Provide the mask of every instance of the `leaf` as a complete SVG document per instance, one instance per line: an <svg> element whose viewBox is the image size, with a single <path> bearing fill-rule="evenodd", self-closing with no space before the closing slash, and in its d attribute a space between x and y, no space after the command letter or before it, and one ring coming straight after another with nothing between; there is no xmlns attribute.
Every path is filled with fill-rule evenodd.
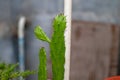
<svg viewBox="0 0 120 80"><path fill-rule="evenodd" d="M46 35L45 33L40 26L36 26L34 30L34 33L37 39L48 42L50 43L51 41Z"/></svg>
<svg viewBox="0 0 120 80"><path fill-rule="evenodd" d="M18 65L18 64L5 64L5 63L0 63L0 66L1 68L0 68L0 80L12 80L12 79L15 79L16 80L17 78L19 78L19 77L25 77L32 74L35 74L36 72L35 71L24 71L24 72L20 72L15 70ZM16 79L15 78L16 78Z"/></svg>

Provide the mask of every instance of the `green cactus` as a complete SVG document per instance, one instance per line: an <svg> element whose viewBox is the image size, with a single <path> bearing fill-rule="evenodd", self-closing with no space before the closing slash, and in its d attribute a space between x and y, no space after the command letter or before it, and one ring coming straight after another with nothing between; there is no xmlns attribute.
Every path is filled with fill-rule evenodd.
<svg viewBox="0 0 120 80"><path fill-rule="evenodd" d="M64 78L64 70L65 56L65 44L64 37L64 33L66 26L66 18L63 14L59 14L61 15L58 15L54 18L53 25L54 32L53 32L51 41L50 46L50 54L52 62L52 66L53 76L53 80L63 80Z"/></svg>
<svg viewBox="0 0 120 80"><path fill-rule="evenodd" d="M35 34L37 39L44 41L50 42L50 40L46 35L40 26L36 26L35 30L34 31Z"/></svg>
<svg viewBox="0 0 120 80"><path fill-rule="evenodd" d="M52 63L52 70L53 76L53 80L63 80L64 78L64 72L65 56L65 44L64 37L64 33L66 26L66 17L62 14L60 14L56 16L53 21L53 32L51 40L48 38L40 26L37 26L34 30L35 36L40 40L42 40L48 42L50 46L50 55ZM39 69L43 69L43 71L45 71L46 74L46 71L44 69L45 68L41 66L40 68L39 66ZM43 66L46 66L46 64L44 64L44 61L39 64L43 64ZM43 58L46 58L42 55L40 56L43 56L39 58L42 58L44 60ZM41 77L39 74L39 78ZM40 78L43 80L45 79Z"/></svg>
<svg viewBox="0 0 120 80"><path fill-rule="evenodd" d="M39 52L39 60L40 64L39 62L38 76L38 80L47 80L47 75L46 62L46 52L44 48L41 48Z"/></svg>

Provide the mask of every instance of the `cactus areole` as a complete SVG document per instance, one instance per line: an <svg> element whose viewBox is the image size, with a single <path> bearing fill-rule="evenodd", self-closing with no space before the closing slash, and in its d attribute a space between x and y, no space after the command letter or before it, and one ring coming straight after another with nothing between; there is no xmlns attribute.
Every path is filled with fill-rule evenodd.
<svg viewBox="0 0 120 80"><path fill-rule="evenodd" d="M50 40L40 26L35 27L34 32L37 39L48 42L50 46L50 56L52 63L52 69L53 79L51 80L63 80L64 78L64 72L65 56L65 41L64 34L66 27L66 17L62 14L60 14L56 16L53 21L53 31L51 39ZM39 69L38 72L39 70L38 79L41 80L47 80L46 76L47 78L46 72L47 74L46 65L46 56L45 56L46 54L44 49L43 47L40 51L40 55L39 55L41 59L39 59L40 61Z"/></svg>

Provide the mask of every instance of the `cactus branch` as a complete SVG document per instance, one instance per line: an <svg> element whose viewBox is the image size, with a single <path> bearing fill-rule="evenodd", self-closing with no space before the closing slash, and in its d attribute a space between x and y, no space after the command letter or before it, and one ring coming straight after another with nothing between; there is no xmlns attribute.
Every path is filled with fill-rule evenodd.
<svg viewBox="0 0 120 80"><path fill-rule="evenodd" d="M47 80L47 75L46 62L46 52L44 48L43 47L40 49L39 56L39 63L38 76L38 80Z"/></svg>

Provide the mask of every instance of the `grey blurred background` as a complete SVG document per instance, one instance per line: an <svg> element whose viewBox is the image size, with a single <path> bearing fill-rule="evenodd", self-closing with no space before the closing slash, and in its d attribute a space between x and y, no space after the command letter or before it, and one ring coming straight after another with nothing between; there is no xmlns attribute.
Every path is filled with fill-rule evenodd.
<svg viewBox="0 0 120 80"><path fill-rule="evenodd" d="M71 68L70 79L73 80L101 80L106 77L113 75L117 75L117 73L119 70L118 66L119 66L118 54L119 52L119 34L120 14L119 10L120 6L120 0L73 0L72 21L73 21L72 30L72 37L71 56L72 54L71 61ZM49 74L48 78L51 78L51 66L49 58L49 45L46 43L39 41L34 37L33 30L36 25L40 25L50 38L52 30L51 26L52 22L52 21L55 15L59 13L63 13L64 7L64 1L62 0L0 0L0 61L3 62L10 63L14 63L18 62L18 44L17 33L18 21L20 17L21 16L25 16L27 20L25 32L25 63L26 69L35 70L37 69L38 65L38 51L41 46L42 46L46 47L48 56L48 74ZM37 75L33 75L28 78L28 80L37 80ZM100 65L104 65L102 69L101 69ZM87 66L91 66L89 68L85 67ZM99 56L99 61L98 59ZM113 66L115 67L110 67ZM98 75L96 74L99 73Z"/></svg>

